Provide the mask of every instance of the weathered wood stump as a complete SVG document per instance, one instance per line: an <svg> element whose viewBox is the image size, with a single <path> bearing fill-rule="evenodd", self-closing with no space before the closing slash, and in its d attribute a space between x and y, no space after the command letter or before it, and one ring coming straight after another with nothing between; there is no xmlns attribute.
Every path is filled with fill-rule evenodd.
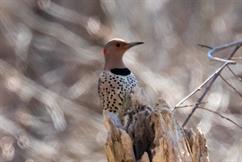
<svg viewBox="0 0 242 162"><path fill-rule="evenodd" d="M105 121L109 128L108 135L105 147L106 154L108 162L209 162L208 153L206 144L206 140L204 136L198 129L193 130L186 130L180 127L174 118L173 114L168 107L162 104L156 106L153 108L146 106L141 106L138 112L134 113L130 117L130 121L126 128L118 128L108 119Z"/></svg>

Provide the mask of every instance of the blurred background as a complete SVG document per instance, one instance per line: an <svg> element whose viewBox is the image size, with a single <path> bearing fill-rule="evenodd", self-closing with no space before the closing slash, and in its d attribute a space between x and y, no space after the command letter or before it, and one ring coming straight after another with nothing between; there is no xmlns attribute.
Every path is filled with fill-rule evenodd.
<svg viewBox="0 0 242 162"><path fill-rule="evenodd" d="M172 107L200 84L221 65L221 63L207 60L207 48L201 48L196 44L204 44L213 47L233 41L242 39L242 0L185 0L181 1L173 0L58 0L0 0L0 157L0 162L8 161L19 162L105 162L104 146L106 134L102 121L101 110L97 93L97 79L103 67L104 61L102 54L102 46L111 38L118 37L130 41L144 41L145 44L128 51L124 59L126 64L135 74L148 95L150 104L154 104L157 98L163 97ZM207 138L210 160L214 162L237 162L242 161L242 131L230 122L212 113L198 109L189 122L187 128L200 128ZM242 125L242 98L236 93L218 77L205 101L204 107L214 110ZM221 75L242 93L242 83L238 78L242 76L242 61L237 59L237 64L230 66L237 78L226 68ZM175 114L180 125L192 108L188 107L183 109L178 109ZM200 94L199 93L184 104L188 105L194 103ZM217 54L222 57L227 57L231 49ZM237 58L242 56L242 49L235 54Z"/></svg>

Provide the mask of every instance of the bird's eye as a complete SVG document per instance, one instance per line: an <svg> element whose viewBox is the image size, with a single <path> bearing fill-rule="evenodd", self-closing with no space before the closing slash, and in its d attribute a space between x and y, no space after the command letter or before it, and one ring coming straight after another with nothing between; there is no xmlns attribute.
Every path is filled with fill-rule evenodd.
<svg viewBox="0 0 242 162"><path fill-rule="evenodd" d="M120 47L120 43L118 43L117 42L116 47Z"/></svg>

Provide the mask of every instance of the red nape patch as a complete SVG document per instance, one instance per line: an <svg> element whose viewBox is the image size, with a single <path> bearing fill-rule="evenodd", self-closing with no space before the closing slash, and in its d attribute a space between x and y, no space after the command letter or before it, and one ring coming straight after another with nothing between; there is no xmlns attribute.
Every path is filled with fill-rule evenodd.
<svg viewBox="0 0 242 162"><path fill-rule="evenodd" d="M103 49L103 54L106 54L106 49Z"/></svg>

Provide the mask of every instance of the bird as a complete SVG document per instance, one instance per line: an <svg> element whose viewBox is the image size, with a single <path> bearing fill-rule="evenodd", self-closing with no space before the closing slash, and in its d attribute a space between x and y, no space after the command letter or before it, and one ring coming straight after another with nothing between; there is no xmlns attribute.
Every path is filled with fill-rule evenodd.
<svg viewBox="0 0 242 162"><path fill-rule="evenodd" d="M103 48L103 53L105 60L104 70L100 73L98 81L98 93L103 111L104 118L108 117L117 127L122 127L124 124L122 117L126 110L125 105L125 100L130 97L131 94L135 88L139 84L135 76L131 71L125 64L123 60L123 57L126 51L131 48L144 43L140 41L132 42L128 42L122 39L118 38L114 38L106 43Z"/></svg>

